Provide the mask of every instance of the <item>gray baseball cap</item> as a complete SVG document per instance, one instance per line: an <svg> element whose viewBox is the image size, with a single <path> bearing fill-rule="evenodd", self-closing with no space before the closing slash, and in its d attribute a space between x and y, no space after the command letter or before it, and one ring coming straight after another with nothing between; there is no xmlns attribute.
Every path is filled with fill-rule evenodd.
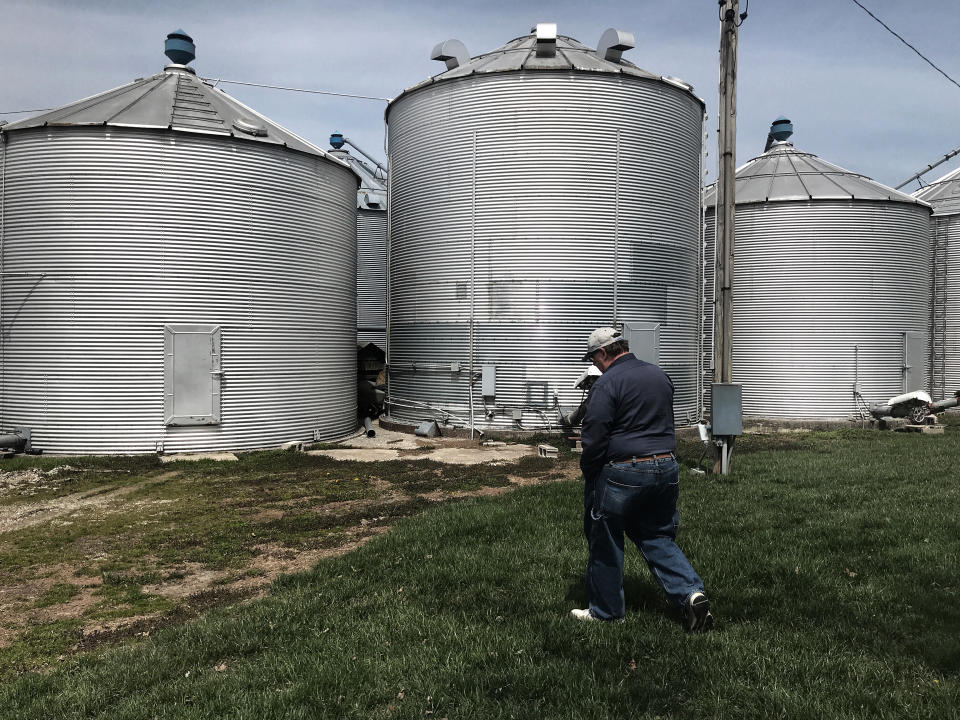
<svg viewBox="0 0 960 720"><path fill-rule="evenodd" d="M602 327L593 331L588 338L588 346L586 354L580 359L587 361L591 360L593 354L598 350L622 339L622 333L610 327Z"/></svg>

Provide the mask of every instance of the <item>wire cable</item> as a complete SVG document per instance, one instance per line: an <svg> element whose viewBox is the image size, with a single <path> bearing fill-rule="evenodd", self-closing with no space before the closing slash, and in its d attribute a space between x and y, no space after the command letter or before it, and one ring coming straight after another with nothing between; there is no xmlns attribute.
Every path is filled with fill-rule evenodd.
<svg viewBox="0 0 960 720"><path fill-rule="evenodd" d="M912 50L927 63L941 74L954 85L960 88L960 84L941 69L925 56L915 47L876 16L858 0L850 0L881 25L904 44Z"/></svg>
<svg viewBox="0 0 960 720"><path fill-rule="evenodd" d="M344 93L331 91L307 89L239 81L230 80L219 78L200 78L206 82L212 82L214 86L221 83L290 91L344 97L390 102L393 98Z"/></svg>
<svg viewBox="0 0 960 720"><path fill-rule="evenodd" d="M19 110L13 111L4 111L0 112L0 115L23 114L28 113L39 112L43 112L52 110L55 108L44 108L40 109Z"/></svg>

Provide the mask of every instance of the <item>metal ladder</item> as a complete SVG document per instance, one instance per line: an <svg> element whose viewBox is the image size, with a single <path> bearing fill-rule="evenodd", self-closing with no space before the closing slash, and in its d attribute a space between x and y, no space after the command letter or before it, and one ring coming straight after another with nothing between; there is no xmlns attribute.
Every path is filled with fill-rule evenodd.
<svg viewBox="0 0 960 720"><path fill-rule="evenodd" d="M931 352L931 395L935 401L944 399L945 389L948 273L948 238L946 224L942 218L934 218L933 253L932 303L931 314L932 321Z"/></svg>

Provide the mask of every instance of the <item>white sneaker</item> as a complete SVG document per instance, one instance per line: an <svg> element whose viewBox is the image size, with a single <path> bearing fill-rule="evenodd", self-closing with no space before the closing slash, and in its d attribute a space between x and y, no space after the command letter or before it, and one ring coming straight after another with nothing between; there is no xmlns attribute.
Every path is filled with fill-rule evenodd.
<svg viewBox="0 0 960 720"><path fill-rule="evenodd" d="M688 597L684 607L685 624L688 631L693 632L702 632L710 629L713 625L713 617L709 610L710 603L705 593L698 591L693 593Z"/></svg>
<svg viewBox="0 0 960 720"><path fill-rule="evenodd" d="M591 615L589 608L581 609L575 609L570 610L570 616L575 619L579 621L594 621L599 619Z"/></svg>

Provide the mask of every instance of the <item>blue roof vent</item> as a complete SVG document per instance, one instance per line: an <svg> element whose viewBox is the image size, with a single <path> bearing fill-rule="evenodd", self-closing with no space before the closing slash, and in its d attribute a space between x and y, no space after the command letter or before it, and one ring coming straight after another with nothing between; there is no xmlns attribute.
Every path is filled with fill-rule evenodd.
<svg viewBox="0 0 960 720"><path fill-rule="evenodd" d="M793 126L790 120L780 115L771 125L770 134L774 139L779 142L786 141L793 133Z"/></svg>
<svg viewBox="0 0 960 720"><path fill-rule="evenodd" d="M330 143L333 148L337 150L341 149L345 143L344 136L338 132L333 132L330 137Z"/></svg>
<svg viewBox="0 0 960 720"><path fill-rule="evenodd" d="M168 35L165 44L165 53L170 60L174 63L182 65L187 65L196 58L195 53L196 48L191 37L185 33L181 28Z"/></svg>
<svg viewBox="0 0 960 720"><path fill-rule="evenodd" d="M793 132L793 126L790 120L783 116L781 116L774 120L768 134L764 151L768 152L775 143L782 143L792 136Z"/></svg>

